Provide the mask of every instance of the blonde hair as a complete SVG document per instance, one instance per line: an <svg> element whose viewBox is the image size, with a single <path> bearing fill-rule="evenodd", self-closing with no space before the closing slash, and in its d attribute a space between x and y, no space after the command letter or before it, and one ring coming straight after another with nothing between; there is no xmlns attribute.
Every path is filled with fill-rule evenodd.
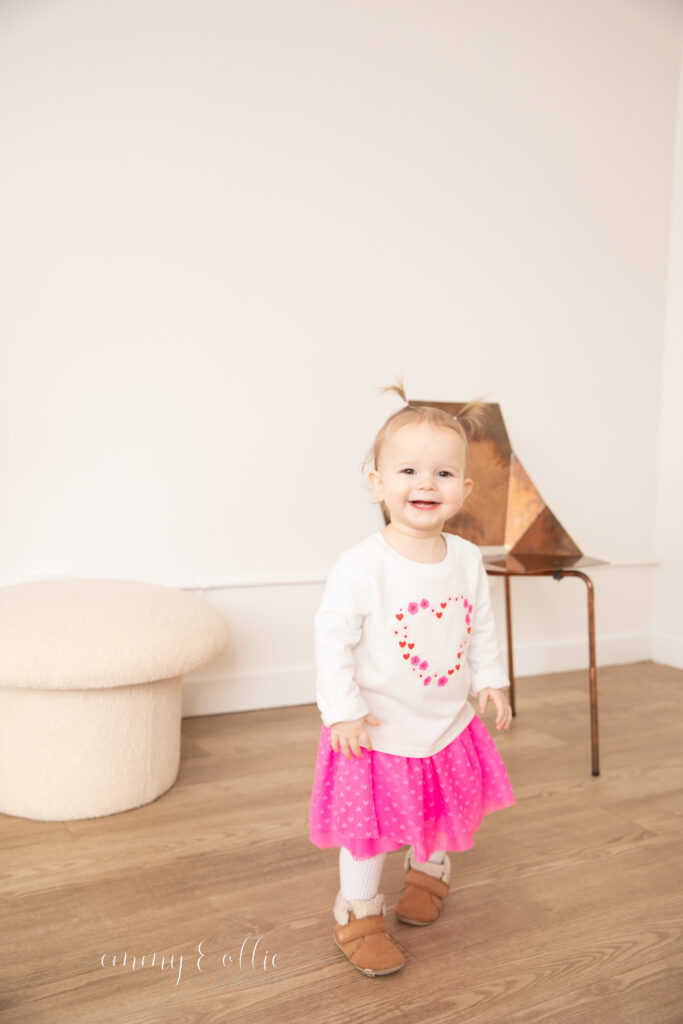
<svg viewBox="0 0 683 1024"><path fill-rule="evenodd" d="M466 454L469 439L474 437L487 417L487 405L479 400L466 404L455 417L439 407L428 405L412 405L407 399L402 381L398 380L396 384L380 389L380 394L393 392L399 396L405 404L403 408L389 416L376 435L374 442L363 464L364 470L369 466L376 471L382 448L389 435L404 425L425 422L432 425L452 430L463 440Z"/></svg>

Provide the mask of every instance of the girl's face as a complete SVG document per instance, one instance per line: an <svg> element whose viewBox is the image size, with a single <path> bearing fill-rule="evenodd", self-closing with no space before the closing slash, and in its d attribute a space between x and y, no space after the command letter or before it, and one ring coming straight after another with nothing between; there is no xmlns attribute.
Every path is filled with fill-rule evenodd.
<svg viewBox="0 0 683 1024"><path fill-rule="evenodd" d="M462 438L453 430L424 422L405 424L389 435L381 450L377 469L370 472L369 479L376 498L386 504L393 527L410 536L417 537L431 536L441 532L446 521L458 512L472 489L472 481L465 478L466 449Z"/></svg>

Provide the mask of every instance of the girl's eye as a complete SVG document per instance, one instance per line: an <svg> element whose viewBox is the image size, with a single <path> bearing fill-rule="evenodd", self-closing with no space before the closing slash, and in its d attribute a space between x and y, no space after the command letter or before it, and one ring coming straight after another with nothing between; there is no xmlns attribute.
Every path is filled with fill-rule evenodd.
<svg viewBox="0 0 683 1024"><path fill-rule="evenodd" d="M443 477L449 477L453 475L450 471L439 471L438 476Z"/></svg>
<svg viewBox="0 0 683 1024"><path fill-rule="evenodd" d="M416 471L412 468L406 468L401 471L401 472L405 474L412 474Z"/></svg>

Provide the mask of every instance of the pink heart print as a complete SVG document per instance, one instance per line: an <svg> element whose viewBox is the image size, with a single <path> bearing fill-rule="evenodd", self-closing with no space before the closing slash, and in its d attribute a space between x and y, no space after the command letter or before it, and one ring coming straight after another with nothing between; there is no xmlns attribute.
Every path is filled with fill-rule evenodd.
<svg viewBox="0 0 683 1024"><path fill-rule="evenodd" d="M469 641L471 630L473 604L461 594L449 596L434 606L425 598L415 601L409 602L405 608L400 608L395 617L399 625L394 631L403 660L418 675L424 686L428 686L434 680L439 687L445 686L454 673L460 670L462 657ZM455 664L436 667L426 650L420 651L416 649L416 644L411 635L410 625L416 616L432 616L435 623L443 623L446 629L456 628L459 622L452 617L459 612L465 629L464 637L457 648Z"/></svg>

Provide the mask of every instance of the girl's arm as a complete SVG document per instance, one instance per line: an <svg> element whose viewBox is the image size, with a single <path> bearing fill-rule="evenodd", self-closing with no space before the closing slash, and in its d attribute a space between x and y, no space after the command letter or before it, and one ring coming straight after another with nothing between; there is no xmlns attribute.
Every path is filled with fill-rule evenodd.
<svg viewBox="0 0 683 1024"><path fill-rule="evenodd" d="M330 574L320 607L315 618L316 697L323 723L328 726L341 722L355 722L371 712L355 680L354 650L361 638L363 619L369 608L369 582L353 560L342 557Z"/></svg>
<svg viewBox="0 0 683 1024"><path fill-rule="evenodd" d="M479 711L483 714L489 702L493 703L496 710L496 729L508 729L512 715L507 692L509 681L500 656L487 576L479 553L476 590L471 634L467 652L467 659L471 674L470 692L478 698Z"/></svg>

